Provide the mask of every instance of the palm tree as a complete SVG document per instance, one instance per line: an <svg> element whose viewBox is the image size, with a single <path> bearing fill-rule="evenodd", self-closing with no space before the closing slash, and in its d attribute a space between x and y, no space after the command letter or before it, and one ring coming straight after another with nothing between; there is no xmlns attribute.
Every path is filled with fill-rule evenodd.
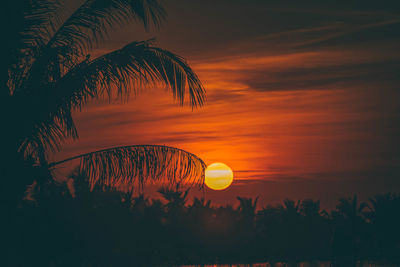
<svg viewBox="0 0 400 267"><path fill-rule="evenodd" d="M302 256L301 254L302 236L303 229L301 223L300 204L300 200L296 201L289 199L284 199L283 205L278 205L278 207L282 221L280 227L281 238L284 244L281 248L284 252L284 257L287 262L287 266L295 266L300 260Z"/></svg>
<svg viewBox="0 0 400 267"><path fill-rule="evenodd" d="M311 218L318 217L321 215L320 206L320 202L319 200L315 201L311 199L304 199L306 200L302 200L300 204L300 212L303 216Z"/></svg>
<svg viewBox="0 0 400 267"><path fill-rule="evenodd" d="M246 226L252 227L254 222L254 219L256 214L256 210L258 199L258 197L256 197L253 202L252 198L241 197L237 197L238 202L239 200L239 205L238 209L240 216L240 218L245 225L246 223Z"/></svg>
<svg viewBox="0 0 400 267"><path fill-rule="evenodd" d="M297 218L299 216L300 206L300 201L295 202L294 200L288 199L284 199L283 204L284 205L278 205L278 207L281 211L283 215L291 219L293 218Z"/></svg>
<svg viewBox="0 0 400 267"><path fill-rule="evenodd" d="M165 146L133 146L117 147L88 153L57 162L48 162L49 154L60 150L64 141L69 138L75 139L79 137L72 115L73 111L78 111L91 100L105 97L109 99L117 98L126 99L145 84L164 83L181 105L187 103L193 107L201 106L205 99L205 91L198 77L182 57L156 46L152 40L132 42L117 50L95 57L90 56L93 50L106 39L110 30L134 20L140 23L147 29L152 26L158 27L166 18L165 10L158 0L82 0L81 4L68 17L63 13L66 9L59 0L9 0L2 6L6 8L6 23L2 23L2 33L6 40L1 50L0 77L0 98L2 133L2 147L0 191L2 209L6 214L8 226L2 228L5 232L7 242L14 242L13 231L6 230L14 225L17 218L17 204L23 198L27 186L35 182L38 188L52 180L52 169L66 161L79 160L81 173L88 178L91 188L98 184L104 186L131 185L135 183L141 185L147 180L179 182L181 181L202 182L205 165L198 157L186 151ZM8 244L11 249L16 245Z"/></svg>
<svg viewBox="0 0 400 267"><path fill-rule="evenodd" d="M367 208L367 204L364 202L359 203L357 195L355 195L352 197L339 199L339 203L337 205L336 210L331 213L336 217L341 217L355 223L361 219L363 217L365 209Z"/></svg>
<svg viewBox="0 0 400 267"><path fill-rule="evenodd" d="M241 197L238 196L237 199L239 201L239 205L237 209L237 213L238 215L236 224L237 238L235 241L237 249L236 253L239 255L239 253L242 253L245 260L250 262L254 260L256 256L255 253L257 248L255 240L256 235L255 228L255 220L258 197L253 200L253 198Z"/></svg>
<svg viewBox="0 0 400 267"><path fill-rule="evenodd" d="M370 204L368 208L369 210L366 215L370 224L370 231L374 234L372 235L373 243L369 246L373 248L370 255L374 255L377 260L385 260L395 264L399 265L400 261L399 251L400 249L400 214L399 216L400 208L400 195L398 194L386 193L388 194L379 194L368 200Z"/></svg>
<svg viewBox="0 0 400 267"><path fill-rule="evenodd" d="M195 155L178 149L165 146L131 146L111 148L80 155L58 162L48 162L49 153L60 150L63 142L68 138L78 139L78 134L72 115L73 110L80 110L88 101L102 97L110 98L126 98L144 84L164 83L181 105L187 103L193 107L200 106L204 103L205 91L197 76L183 58L154 45L152 40L132 42L121 48L94 58L89 54L107 37L110 30L133 19L140 23L147 29L153 25L157 27L165 20L166 12L158 0L86 0L66 19L62 14L62 1L52 0L8 0L8 24L4 30L7 41L6 47L1 50L2 61L0 69L0 93L1 97L3 138L4 172L6 178L2 182L2 188L9 187L5 192L9 199L24 191L26 186L44 175L32 175L32 169L41 169L44 173L65 161L80 159L81 171L89 178L92 188L96 182L109 186L137 182L141 184L148 179L160 180L169 179L177 182L193 177L192 183L201 181L204 170L204 163ZM48 173L45 181L52 175Z"/></svg>
<svg viewBox="0 0 400 267"><path fill-rule="evenodd" d="M332 211L332 216L334 227L332 241L332 246L333 266L355 266L358 259L359 249L362 240L361 239L363 235L365 226L364 214L367 204L363 202L359 202L356 194L352 197L339 199L339 203L337 205L336 210Z"/></svg>
<svg viewBox="0 0 400 267"><path fill-rule="evenodd" d="M181 214L185 208L185 207L187 200L188 195L190 188L185 189L185 190L180 188L180 183L176 183L175 188L165 186L161 187L157 192L160 193L163 198L167 201L166 205L167 211L173 215L173 216L177 215L181 215ZM176 219L176 217L173 218Z"/></svg>
<svg viewBox="0 0 400 267"><path fill-rule="evenodd" d="M306 199L301 201L299 211L302 216L300 221L301 225L301 229L300 233L301 243L302 244L300 250L304 260L309 261L311 266L318 266L317 261L329 257L329 250L330 246L329 241L331 235L330 232L330 225L327 216L326 211L321 211L320 206L320 200Z"/></svg>

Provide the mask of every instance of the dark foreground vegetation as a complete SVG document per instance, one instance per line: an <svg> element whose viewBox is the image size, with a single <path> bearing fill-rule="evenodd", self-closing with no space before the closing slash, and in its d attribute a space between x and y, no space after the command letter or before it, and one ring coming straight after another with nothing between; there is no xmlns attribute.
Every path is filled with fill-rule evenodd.
<svg viewBox="0 0 400 267"><path fill-rule="evenodd" d="M208 201L196 198L189 204L187 200L189 191L178 188L160 188L159 193L161 199L149 199L141 195L135 197L131 194L107 190L97 187L90 191L88 184L82 176L74 175L73 191L64 185L51 183L47 184L47 188L31 196L34 200L25 200L18 210L15 264L19 266L142 266L217 263L286 262L292 266L299 262L331 261L335 267L355 266L356 261L369 261L394 264L400 264L400 196L392 194L378 195L370 199L368 203L360 203L356 196L339 200L336 209L329 212L321 211L319 201L308 199L296 202L291 200L286 200L280 205L257 209L257 199L237 198L239 205L216 207Z"/></svg>

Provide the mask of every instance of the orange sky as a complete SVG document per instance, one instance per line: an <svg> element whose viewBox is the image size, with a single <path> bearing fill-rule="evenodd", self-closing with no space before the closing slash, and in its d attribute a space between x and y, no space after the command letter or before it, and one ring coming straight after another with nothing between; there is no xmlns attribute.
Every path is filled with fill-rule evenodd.
<svg viewBox="0 0 400 267"><path fill-rule="evenodd" d="M127 103L97 101L75 115L80 136L78 141L66 145L62 153L54 155L56 159L107 147L134 144L160 144L182 148L199 156L208 164L218 161L226 163L234 170L235 180L231 187L222 192L206 191L207 196L220 203L230 203L236 195L260 196L262 203L279 201L286 197L298 198L311 197L320 198L329 205L338 197L356 193L366 196L374 193L400 189L398 140L399 132L399 54L396 49L400 39L383 37L378 34L384 30L394 35L392 27L398 32L400 19L390 13L375 14L375 20L355 19L352 15L338 22L336 17L297 28L276 29L272 32L252 31L247 35L241 31L235 35L224 32L226 38L217 39L213 46L209 41L213 28L203 24L208 32L200 28L196 40L201 40L195 45L191 41L177 44L185 35L191 37L190 25L198 22L199 14L187 23L187 27L181 26L180 20L188 20L187 16L171 17L166 27L156 34L160 46L173 50L186 57L203 82L207 92L206 106L195 110L177 105L170 94L163 89L151 88L145 90ZM110 43L95 53L102 53L132 39L128 34L131 29L123 29ZM186 7L171 5L169 9L173 16ZM259 23L255 26L248 22L249 29L260 27ZM302 19L300 10L297 15ZM217 23L211 19L210 24Z"/></svg>

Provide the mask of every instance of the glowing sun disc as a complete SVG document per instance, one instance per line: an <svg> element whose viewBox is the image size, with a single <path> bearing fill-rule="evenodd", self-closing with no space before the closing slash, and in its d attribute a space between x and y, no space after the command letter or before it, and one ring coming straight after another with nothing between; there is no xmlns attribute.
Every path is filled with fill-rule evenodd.
<svg viewBox="0 0 400 267"><path fill-rule="evenodd" d="M205 184L210 188L214 190L222 190L230 186L233 181L233 172L230 167L223 163L217 162L218 163L213 163L209 165L205 171Z"/></svg>

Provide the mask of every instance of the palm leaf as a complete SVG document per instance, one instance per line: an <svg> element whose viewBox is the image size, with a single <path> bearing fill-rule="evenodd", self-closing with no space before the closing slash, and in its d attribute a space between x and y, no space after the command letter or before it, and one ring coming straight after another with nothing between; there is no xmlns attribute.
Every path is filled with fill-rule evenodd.
<svg viewBox="0 0 400 267"><path fill-rule="evenodd" d="M166 14L164 9L158 0L86 0L63 24L48 43L49 48L56 47L62 47L69 46L73 52L77 50L83 53L87 48L91 48L101 39L108 35L106 31L117 24L122 24L126 23L133 18L140 22L147 28L152 24L159 26L161 22L165 19Z"/></svg>
<svg viewBox="0 0 400 267"><path fill-rule="evenodd" d="M105 89L110 96L112 88L116 88L120 96L127 95L133 90L145 83L163 82L172 92L175 98L177 98L182 105L185 101L185 94L189 94L189 102L192 107L204 104L205 92L200 80L183 58L169 51L153 46L150 41L144 41L142 42L133 42L120 49L102 56L92 61L88 62L87 68L82 77L89 86L85 86L83 92L87 92L89 96L97 96L98 92L103 93ZM96 83L97 88L89 87Z"/></svg>
<svg viewBox="0 0 400 267"><path fill-rule="evenodd" d="M135 91L145 83L163 82L172 92L174 97L182 104L188 102L193 107L203 104L205 99L205 91L199 79L183 58L163 49L153 46L148 42L134 42L120 49L104 55L92 60L88 57L62 77L56 82L50 84L41 99L47 99L48 104L29 114L32 132L28 136L24 143L23 149L30 147L32 151L45 151L49 149L53 151L58 150L63 140L69 137L77 137L77 132L70 112L76 108L81 108L88 100L105 94L111 97L115 88L117 95L128 97L131 91Z"/></svg>
<svg viewBox="0 0 400 267"><path fill-rule="evenodd" d="M108 30L115 27L117 23L121 25L126 23L131 19L135 19L143 24L147 29L150 24L159 25L166 15L164 8L161 6L158 0L87 0L69 17L68 17L49 39L45 46L41 48L40 54L32 65L31 70L30 79L35 81L39 80L50 81L59 78L71 67L77 64L80 58L96 46L99 42L108 36Z"/></svg>
<svg viewBox="0 0 400 267"><path fill-rule="evenodd" d="M20 33L23 35L25 43L30 45L30 47L39 47L45 44L51 36L52 29L55 27L55 23L59 21L58 9L61 7L60 1L56 0L51 1L47 0L37 0L33 1L24 1L28 8L24 13L25 23L25 29Z"/></svg>
<svg viewBox="0 0 400 267"><path fill-rule="evenodd" d="M114 88L119 96L129 96L132 90L136 90L144 84L148 83L163 82L172 92L175 98L177 98L182 105L185 101L185 95L188 95L189 102L193 108L204 103L205 97L205 91L200 80L184 59L177 55L166 50L153 46L150 41L145 41L141 42L133 42L118 50L109 53L92 60L88 57L62 77L51 89L51 102L61 104L65 103L68 107L81 107L89 99L93 97L97 97L105 93L111 97Z"/></svg>
<svg viewBox="0 0 400 267"><path fill-rule="evenodd" d="M136 186L140 188L146 183L171 184L203 184L204 178L205 165L203 161L195 155L180 149L166 146L156 145L136 145L132 146L115 147L88 153L63 160L58 162L50 163L48 167L53 167L72 160L80 160L80 172L86 176L92 189L96 185L111 187L123 187L128 188Z"/></svg>
<svg viewBox="0 0 400 267"><path fill-rule="evenodd" d="M7 36L7 41L1 51L2 55L1 72L9 71L8 84L9 94L12 94L16 88L21 85L22 77L26 75L30 64L38 54L39 50L44 46L51 36L51 30L54 26L53 23L58 20L57 11L60 5L60 1L54 0L37 0L33 1L19 0L7 1L7 23L10 23L4 29L4 36Z"/></svg>
<svg viewBox="0 0 400 267"><path fill-rule="evenodd" d="M18 130L18 150L26 155L36 158L41 162L46 162L46 152L59 150L64 139L71 137L77 138L77 131L71 114L74 109L82 107L88 100L106 94L110 97L114 91L121 97L127 97L131 91L136 91L144 83L164 82L181 104L189 102L192 107L203 104L205 95L201 82L183 58L165 50L152 46L150 42L134 42L121 49L91 60L89 54L82 60L85 51L106 35L107 29L117 23L123 23L132 18L136 18L147 27L151 24L158 25L166 15L158 0L87 0L56 30L49 29L51 18L56 17L58 1L39 0L32 2L34 7L28 8L26 13L32 23L32 27L24 30L28 44L36 51L24 61L14 65L15 69L10 72L9 87L14 101L5 101L7 105L19 104L14 107L20 115Z"/></svg>

